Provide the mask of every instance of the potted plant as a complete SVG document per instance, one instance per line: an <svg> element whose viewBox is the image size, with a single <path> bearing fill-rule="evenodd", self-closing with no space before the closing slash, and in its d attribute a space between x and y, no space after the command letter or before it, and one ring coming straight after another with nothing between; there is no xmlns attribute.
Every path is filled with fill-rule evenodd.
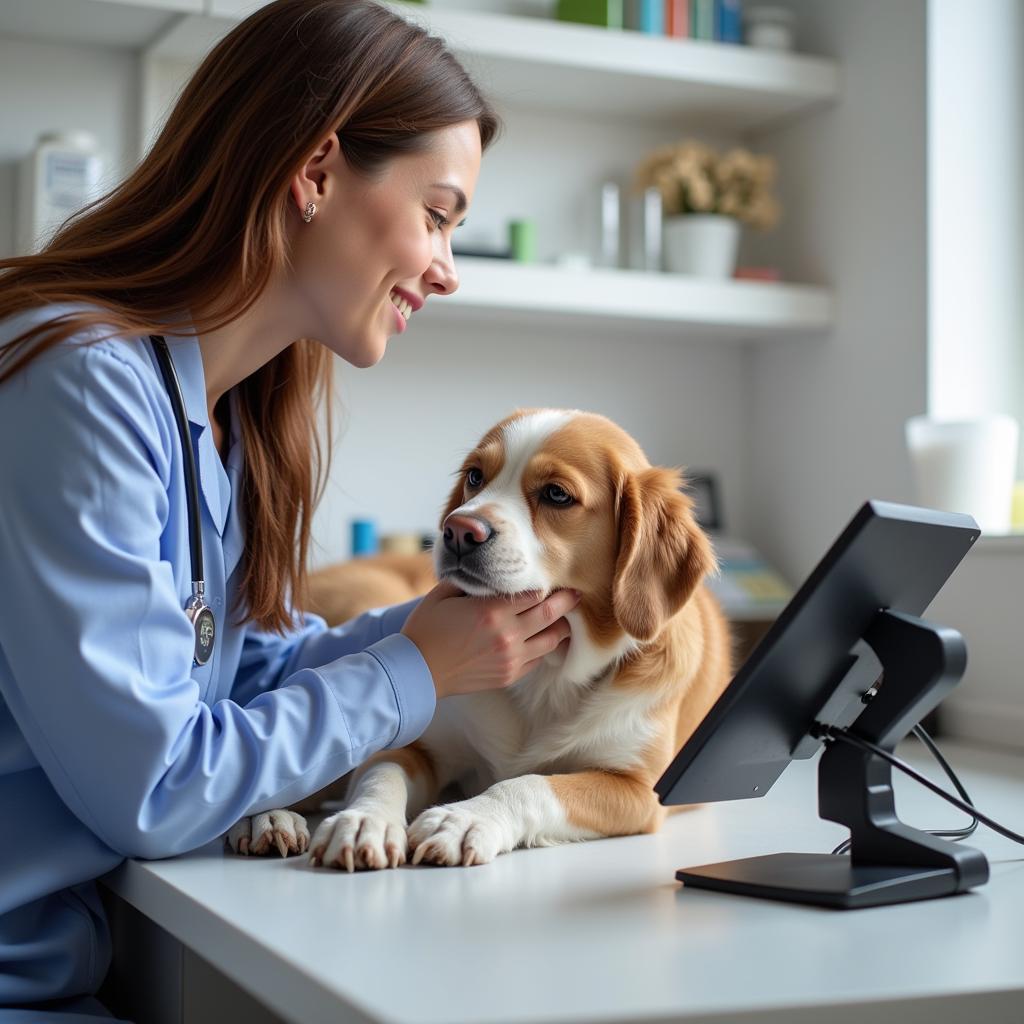
<svg viewBox="0 0 1024 1024"><path fill-rule="evenodd" d="M639 191L654 186L660 191L663 206L665 267L667 271L710 277L731 277L735 270L741 226L746 224L763 230L777 224L781 209L770 191L775 178L776 166L773 157L755 155L744 149L736 148L720 155L710 146L693 139L661 147L650 154L636 169L633 186Z"/></svg>

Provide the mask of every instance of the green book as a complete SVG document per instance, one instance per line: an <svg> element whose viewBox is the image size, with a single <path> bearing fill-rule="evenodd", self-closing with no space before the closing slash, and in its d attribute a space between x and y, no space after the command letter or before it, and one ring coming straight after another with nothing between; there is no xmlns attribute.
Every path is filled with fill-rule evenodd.
<svg viewBox="0 0 1024 1024"><path fill-rule="evenodd" d="M691 0L690 23L691 30L690 34L691 38L706 40L715 40L715 0Z"/></svg>
<svg viewBox="0 0 1024 1024"><path fill-rule="evenodd" d="M620 29L624 28L624 0L558 0L556 15L558 20L595 25L609 28Z"/></svg>

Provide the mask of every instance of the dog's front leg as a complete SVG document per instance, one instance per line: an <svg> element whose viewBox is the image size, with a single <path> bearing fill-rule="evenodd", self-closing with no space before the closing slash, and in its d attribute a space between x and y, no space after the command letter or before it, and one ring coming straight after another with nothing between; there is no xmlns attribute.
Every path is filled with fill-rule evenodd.
<svg viewBox="0 0 1024 1024"><path fill-rule="evenodd" d="M625 835L657 830L664 816L648 781L636 776L604 771L589 771L547 776L532 774L498 782L475 798L427 809L414 820L408 831L413 863L425 862L465 866L486 863L499 854L523 846L540 846L617 835Z"/></svg>
<svg viewBox="0 0 1024 1024"><path fill-rule="evenodd" d="M400 750L381 752L368 759L352 776L346 808L329 816L318 827L309 845L311 863L353 871L359 868L375 869L400 866L407 858L406 814L409 807L420 808L437 796L438 773L431 755L417 743Z"/></svg>

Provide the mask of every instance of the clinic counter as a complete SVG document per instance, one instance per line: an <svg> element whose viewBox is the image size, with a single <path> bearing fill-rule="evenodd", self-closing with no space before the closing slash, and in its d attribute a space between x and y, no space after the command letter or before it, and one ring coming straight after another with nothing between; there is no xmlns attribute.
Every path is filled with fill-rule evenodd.
<svg viewBox="0 0 1024 1024"><path fill-rule="evenodd" d="M670 817L661 833L514 852L472 869L421 867L350 874L308 867L305 859L230 857L218 842L176 859L154 862L129 861L104 880L111 891L118 985L132 986L139 1024L216 1020L446 1024L576 1024L661 1021L777 1024L981 1021L991 1024L1024 1022L1024 849L982 826L968 841L990 857L991 880L973 892L949 898L845 912L682 888L673 877L677 867L790 850L827 852L845 837L845 829L817 818L816 759L792 764L765 798L711 805ZM1024 831L1024 758L945 742L942 748L979 808L1015 831ZM898 809L903 820L922 828L956 828L964 823L960 812L894 770ZM945 779L922 747L911 739L898 752L939 782Z"/></svg>

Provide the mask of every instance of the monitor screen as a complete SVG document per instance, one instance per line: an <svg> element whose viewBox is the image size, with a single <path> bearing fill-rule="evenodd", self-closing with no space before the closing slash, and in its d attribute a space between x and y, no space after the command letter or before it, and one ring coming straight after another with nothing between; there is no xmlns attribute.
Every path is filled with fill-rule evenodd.
<svg viewBox="0 0 1024 1024"><path fill-rule="evenodd" d="M809 733L815 722L839 726L849 726L864 708L861 697L878 679L882 665L861 638L880 609L920 616L980 535L977 525L970 516L872 500L863 505L810 575L655 785L661 803L672 805L763 797L793 758L812 757L822 742Z"/></svg>

